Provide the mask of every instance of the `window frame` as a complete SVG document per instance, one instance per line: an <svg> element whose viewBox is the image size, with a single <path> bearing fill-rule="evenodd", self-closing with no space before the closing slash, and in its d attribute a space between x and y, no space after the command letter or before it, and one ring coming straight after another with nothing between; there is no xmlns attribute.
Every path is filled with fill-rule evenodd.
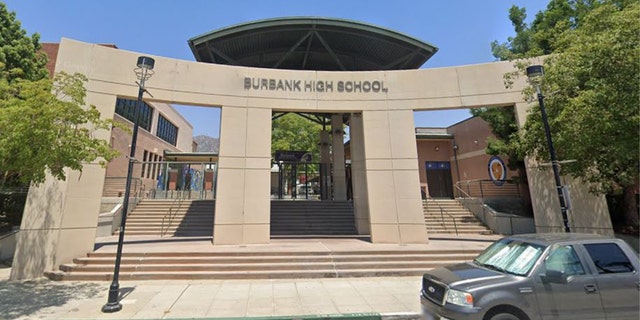
<svg viewBox="0 0 640 320"><path fill-rule="evenodd" d="M114 111L115 113L133 123L134 123L135 113L137 105L137 100L129 99L125 98L117 97ZM138 126L143 129L149 132L151 131L153 116L154 108L150 105L143 101L141 101L142 107L138 114Z"/></svg>
<svg viewBox="0 0 640 320"><path fill-rule="evenodd" d="M160 113L158 116L156 131L156 136L166 142L175 146L177 146L177 141L179 132L179 128L162 114Z"/></svg>
<svg viewBox="0 0 640 320"><path fill-rule="evenodd" d="M600 242L593 242L583 243L582 246L584 253L589 259L593 269L595 275L612 275L619 274L638 273L637 269L625 250L618 243L614 242L598 241ZM619 254L626 259L626 265L628 265L631 270L629 271L613 271L613 269L606 269L612 272L605 272L601 267L606 267L610 265L605 265L601 266L594 257L589 249L590 246L596 246L598 245L606 245L613 246L618 249ZM612 249L608 248L605 252ZM616 261L616 263L620 263L620 261Z"/></svg>

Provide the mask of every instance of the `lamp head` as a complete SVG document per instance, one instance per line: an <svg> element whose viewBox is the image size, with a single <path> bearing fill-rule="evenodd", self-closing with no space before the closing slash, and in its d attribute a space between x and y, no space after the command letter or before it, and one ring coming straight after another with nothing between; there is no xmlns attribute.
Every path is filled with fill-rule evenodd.
<svg viewBox="0 0 640 320"><path fill-rule="evenodd" d="M138 68L151 70L154 68L155 60L152 58L144 56L139 56L137 62L137 66Z"/></svg>
<svg viewBox="0 0 640 320"><path fill-rule="evenodd" d="M152 58L144 56L138 57L136 67L134 71L137 77L141 82L140 84L143 88L144 84L144 81L150 78L154 73L153 69L156 61Z"/></svg>
<svg viewBox="0 0 640 320"><path fill-rule="evenodd" d="M530 82L534 84L539 84L541 80L544 75L544 69L542 65L533 65L526 68L526 70L527 76Z"/></svg>

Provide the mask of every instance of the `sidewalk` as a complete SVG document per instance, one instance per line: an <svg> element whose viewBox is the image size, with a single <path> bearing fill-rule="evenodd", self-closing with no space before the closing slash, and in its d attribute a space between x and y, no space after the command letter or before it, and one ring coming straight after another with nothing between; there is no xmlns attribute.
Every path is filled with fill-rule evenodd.
<svg viewBox="0 0 640 320"><path fill-rule="evenodd" d="M420 310L419 297L420 277L393 277L385 278L303 279L279 280L172 281L143 281L135 283L120 282L122 311L111 314L102 313L101 309L107 300L109 282L55 282L44 279L25 281L0 281L0 319L170 319L260 317L301 318L301 316L350 314L359 313L407 318L418 318Z"/></svg>
<svg viewBox="0 0 640 320"><path fill-rule="evenodd" d="M193 319L274 317L280 319L335 318L352 319L418 319L420 315L419 291L421 286L421 276L399 277L344 278L247 280L210 280L120 281L122 311L110 314L102 313L101 308L106 303L110 282L55 282L44 278L25 281L8 281L10 268L0 268L0 320L17 319ZM485 247L491 243L486 239L469 239L465 241L445 239L431 242L427 247L436 246L444 250L448 247ZM264 246L255 246L252 250L275 250L274 246L293 250L312 247L319 244L310 241L294 242L283 240ZM321 240L322 245L333 250L347 249L354 246L354 241ZM373 245L369 243L357 245L376 249L388 248L390 245ZM133 250L145 244L128 244L124 249ZM413 246L396 246L398 250L408 249ZM112 250L111 245L105 245L101 250ZM225 248L215 248L208 245L209 250L225 250Z"/></svg>

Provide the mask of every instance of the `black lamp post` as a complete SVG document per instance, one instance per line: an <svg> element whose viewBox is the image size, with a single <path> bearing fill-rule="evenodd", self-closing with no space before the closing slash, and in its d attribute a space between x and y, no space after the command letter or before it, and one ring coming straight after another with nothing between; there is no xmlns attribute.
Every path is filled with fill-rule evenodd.
<svg viewBox="0 0 640 320"><path fill-rule="evenodd" d="M568 233L570 229L568 221L567 208L562 185L560 179L558 163L556 153L552 141L550 129L544 104L544 97L541 91L540 84L541 80L544 75L544 70L542 65L534 65L526 68L527 75L530 82L535 86L538 100L540 106L543 125L550 154L557 192L560 204L561 211L564 227L564 231Z"/></svg>
<svg viewBox="0 0 640 320"><path fill-rule="evenodd" d="M131 187L131 183L135 159L135 155L138 129L139 112L142 106L142 101L143 93L146 91L144 87L145 81L153 75L153 71L155 60L149 57L142 56L137 59L137 66L134 70L139 81L138 84L139 88L136 107L134 112L134 116L132 138L125 189L121 218L121 222L119 230L119 236L113 278L109 289L108 302L102 308L102 312L109 313L121 311L122 306L119 302L119 273L125 229Z"/></svg>

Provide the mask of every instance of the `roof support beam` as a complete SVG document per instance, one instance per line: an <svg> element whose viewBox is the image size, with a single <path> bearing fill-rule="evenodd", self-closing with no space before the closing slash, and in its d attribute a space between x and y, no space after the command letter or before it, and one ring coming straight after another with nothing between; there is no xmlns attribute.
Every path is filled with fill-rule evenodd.
<svg viewBox="0 0 640 320"><path fill-rule="evenodd" d="M211 50L211 51L220 56L227 61L230 65L234 65L238 66L240 65L238 62L219 50L211 45L209 45L209 47Z"/></svg>
<svg viewBox="0 0 640 320"><path fill-rule="evenodd" d="M274 114L273 116L272 114L272 121L276 120L284 116L290 112L284 112L279 114L275 113Z"/></svg>
<svg viewBox="0 0 640 320"><path fill-rule="evenodd" d="M341 71L347 71L347 70L338 57L328 44L320 34L316 31L314 31L316 36L317 36L321 43L325 48L332 58L335 60L339 67Z"/></svg>
<svg viewBox="0 0 640 320"><path fill-rule="evenodd" d="M319 124L324 124L321 122L317 120L319 119L315 119L307 114L303 113L295 113L302 117L308 120Z"/></svg>
<svg viewBox="0 0 640 320"><path fill-rule="evenodd" d="M301 44L309 37L313 34L313 31L309 31L307 34L302 37L288 50L286 54L283 55L280 59L273 67L274 68L278 68L282 62L284 62Z"/></svg>
<svg viewBox="0 0 640 320"><path fill-rule="evenodd" d="M205 50L205 51L211 62L212 63L217 63L217 62L214 55L213 54L211 50Z"/></svg>
<svg viewBox="0 0 640 320"><path fill-rule="evenodd" d="M389 70L396 66L400 65L404 67L407 63L409 61L418 53L415 50L413 53L406 55L402 56L401 58L397 59L386 65L382 66L382 70ZM399 68L394 68L397 69Z"/></svg>
<svg viewBox="0 0 640 320"><path fill-rule="evenodd" d="M301 69L304 70L306 65L307 60L310 52L310 48L312 44L314 35L315 33L315 25L312 27L311 34L307 43L307 44L303 61Z"/></svg>

